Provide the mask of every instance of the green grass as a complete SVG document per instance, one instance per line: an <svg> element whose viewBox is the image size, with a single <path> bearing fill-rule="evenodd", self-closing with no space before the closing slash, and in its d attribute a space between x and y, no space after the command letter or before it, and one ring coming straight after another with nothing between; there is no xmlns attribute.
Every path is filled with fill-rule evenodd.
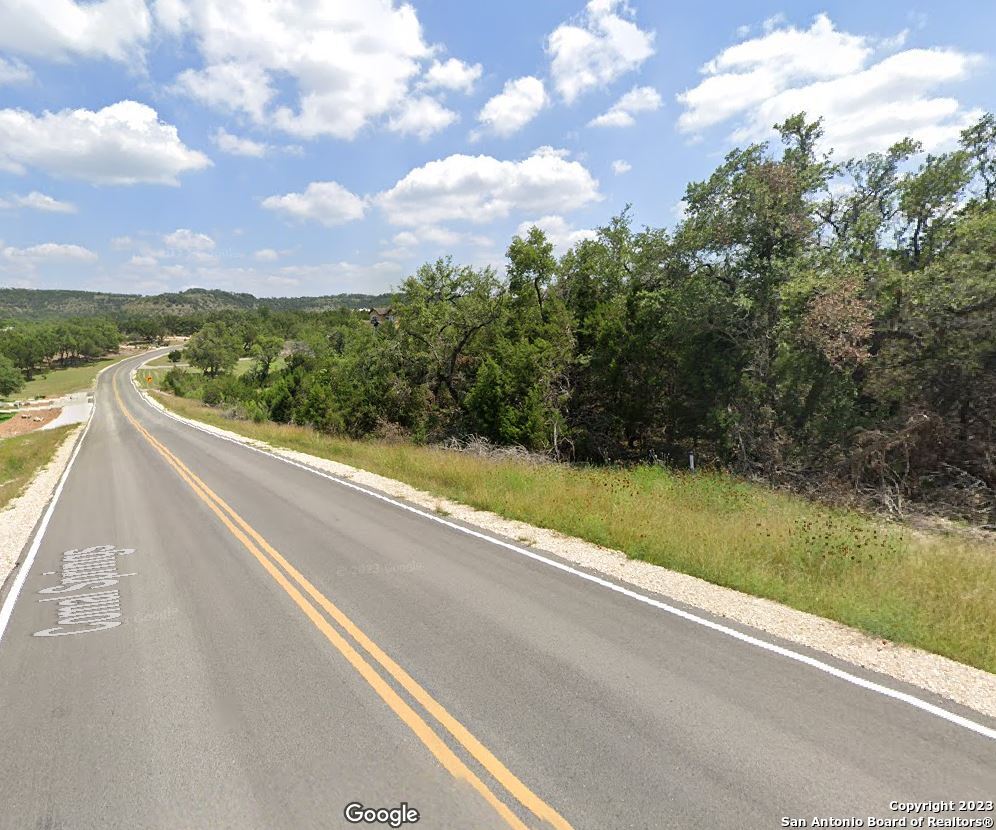
<svg viewBox="0 0 996 830"><path fill-rule="evenodd" d="M145 366L158 367L165 367L169 368L173 365L166 355L164 354L148 362ZM182 360L179 362L183 363L186 362Z"/></svg>
<svg viewBox="0 0 996 830"><path fill-rule="evenodd" d="M345 440L301 427L234 420L215 409L160 393L156 397L174 411L272 444L347 463L469 505L624 551L627 555L849 624L879 637L916 646L996 673L996 546L953 535L918 533L853 512L833 509L724 475L674 473L658 467L600 468L494 460L411 444Z"/></svg>
<svg viewBox="0 0 996 830"><path fill-rule="evenodd" d="M132 355L134 353L128 353L111 356L79 366L65 368L51 369L43 375L39 374L32 380L27 382L24 388L11 397L20 400L27 400L41 397L52 398L89 389L99 371Z"/></svg>
<svg viewBox="0 0 996 830"><path fill-rule="evenodd" d="M48 430L39 430L18 436L0 439L0 510L21 492L37 471L49 462L58 447L74 427L66 426Z"/></svg>
<svg viewBox="0 0 996 830"><path fill-rule="evenodd" d="M159 386L164 375L172 366L163 356L145 364L144 371L153 376L155 385ZM240 377L248 372L253 366L254 358L244 357L239 359L232 372L233 376ZM270 373L277 372L285 366L285 360L284 356L278 356L271 364ZM192 375L203 376L201 370L190 366L181 361L183 369Z"/></svg>

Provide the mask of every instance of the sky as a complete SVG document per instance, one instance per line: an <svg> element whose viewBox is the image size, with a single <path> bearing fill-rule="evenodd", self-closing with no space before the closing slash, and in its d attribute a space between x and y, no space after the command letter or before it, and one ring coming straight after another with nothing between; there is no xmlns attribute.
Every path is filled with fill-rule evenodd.
<svg viewBox="0 0 996 830"><path fill-rule="evenodd" d="M798 111L825 118L826 140L840 160L885 148L907 134L935 153L952 147L961 129L996 107L991 33L996 30L996 2L805 2L726 0L710 3L666 3L659 0L542 0L469 3L457 0L0 0L0 286L156 293L198 286L280 297L394 289L422 263L451 253L461 263L501 268L511 236L536 223L561 252L630 204L635 225L672 226L679 218L686 183L706 177L732 147L772 138L771 125Z"/></svg>

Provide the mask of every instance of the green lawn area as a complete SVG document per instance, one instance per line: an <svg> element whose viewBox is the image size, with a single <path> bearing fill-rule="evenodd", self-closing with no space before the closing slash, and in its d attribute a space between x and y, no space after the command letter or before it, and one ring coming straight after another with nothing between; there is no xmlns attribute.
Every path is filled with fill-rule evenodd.
<svg viewBox="0 0 996 830"><path fill-rule="evenodd" d="M152 367L169 367L173 365L165 354L150 361L145 365ZM182 364L185 361L181 360Z"/></svg>
<svg viewBox="0 0 996 830"><path fill-rule="evenodd" d="M233 420L215 408L156 392L157 399L178 413L280 446L335 460L375 472L456 501L623 551L630 556L845 623L880 637L910 644L996 673L996 546L953 535L919 533L854 512L834 509L718 473L676 473L659 467L579 467L489 459L413 444L346 440L296 426Z"/></svg>
<svg viewBox="0 0 996 830"><path fill-rule="evenodd" d="M146 363L145 368L150 370L157 384L165 372L173 365L163 356ZM232 373L237 377L244 375L252 368L254 358L244 357L239 359ZM271 373L279 371L284 367L286 362L283 356L278 356L273 362L270 369ZM200 370L190 366L181 360L182 368L193 374L202 374Z"/></svg>
<svg viewBox="0 0 996 830"><path fill-rule="evenodd" d="M0 510L19 494L37 471L49 462L58 447L74 427L66 426L48 430L38 430L23 435L0 439Z"/></svg>
<svg viewBox="0 0 996 830"><path fill-rule="evenodd" d="M86 390L90 388L98 372L104 368L133 355L133 352L111 356L81 366L53 369L43 375L39 374L17 393L8 399L27 400L42 397L51 398Z"/></svg>

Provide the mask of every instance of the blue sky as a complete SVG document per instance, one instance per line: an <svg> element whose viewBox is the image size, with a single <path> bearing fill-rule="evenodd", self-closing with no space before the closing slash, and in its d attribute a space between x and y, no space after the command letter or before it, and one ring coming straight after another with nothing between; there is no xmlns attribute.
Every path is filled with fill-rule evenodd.
<svg viewBox="0 0 996 830"><path fill-rule="evenodd" d="M731 146L769 137L770 124L799 109L826 117L828 136L842 157L883 148L904 133L921 139L928 150L947 149L964 125L995 106L991 33L996 30L996 4L736 2L697 4L605 0L481 3L429 0L405 4L377 0L0 0L0 286L154 292L200 286L269 296L381 291L397 285L422 262L450 252L463 262L501 266L509 238L519 229L538 222L562 250L632 202L637 224L673 225L687 181L706 176Z"/></svg>

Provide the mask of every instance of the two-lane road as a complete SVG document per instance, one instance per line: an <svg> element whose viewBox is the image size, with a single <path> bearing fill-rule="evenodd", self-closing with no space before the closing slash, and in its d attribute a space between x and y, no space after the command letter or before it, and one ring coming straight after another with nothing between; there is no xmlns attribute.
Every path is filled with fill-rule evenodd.
<svg viewBox="0 0 996 830"><path fill-rule="evenodd" d="M374 808L410 804L424 828L780 828L783 817L900 818L889 802L992 798L996 795L996 742L983 733L657 608L386 501L173 420L145 403L128 378L142 358L122 362L99 379L96 411L21 586L0 643L0 828L339 828L355 826L342 813L352 801ZM992 728L993 722L891 681L846 669Z"/></svg>

